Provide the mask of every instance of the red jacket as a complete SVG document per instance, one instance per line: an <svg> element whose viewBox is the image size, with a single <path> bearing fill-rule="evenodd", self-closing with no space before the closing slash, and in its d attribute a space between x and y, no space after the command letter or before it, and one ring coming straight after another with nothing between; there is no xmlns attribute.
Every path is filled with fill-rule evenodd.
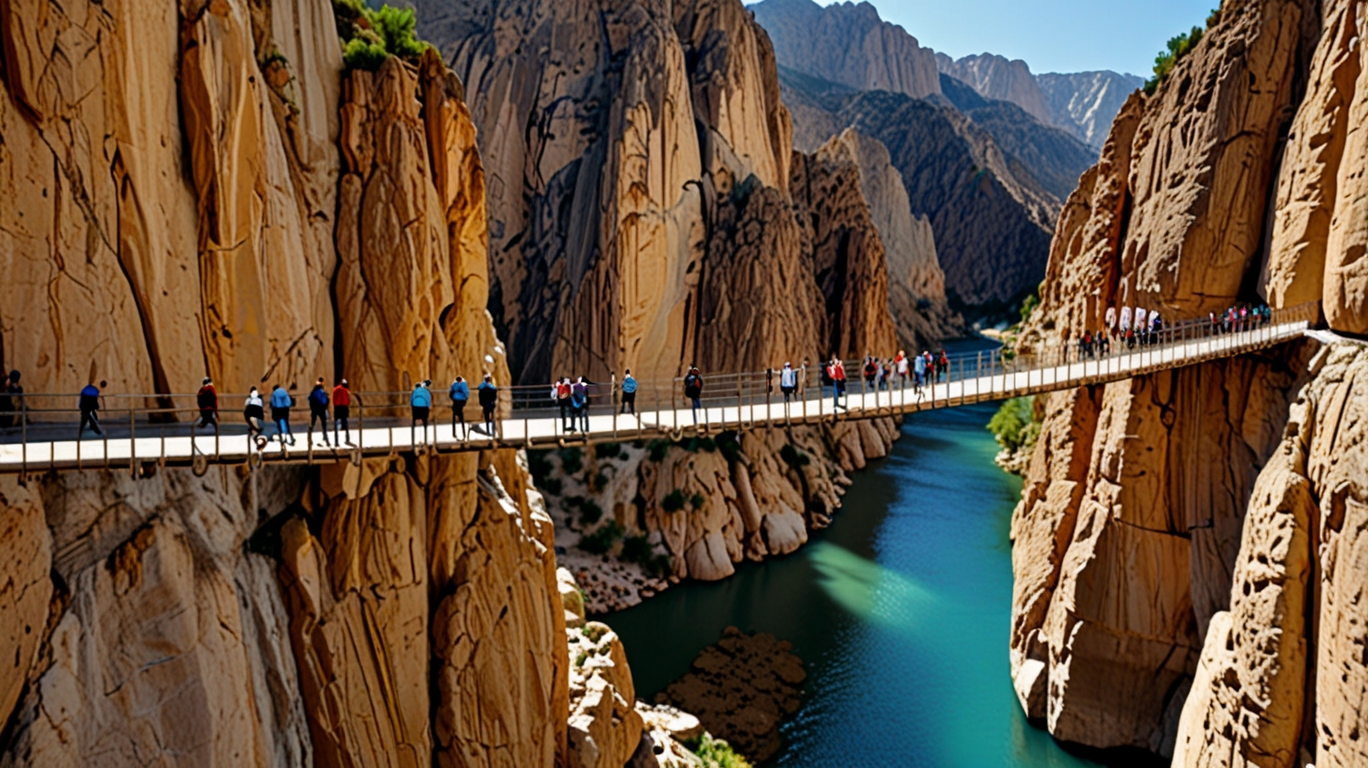
<svg viewBox="0 0 1368 768"><path fill-rule="evenodd" d="M846 374L842 363L838 361L832 368L831 375L832 379L836 381L846 381Z"/></svg>
<svg viewBox="0 0 1368 768"><path fill-rule="evenodd" d="M218 409L216 390L212 384L201 387L197 394L197 402L198 406L201 411L217 411Z"/></svg>
<svg viewBox="0 0 1368 768"><path fill-rule="evenodd" d="M339 385L332 391L332 402L334 406L350 406L350 392L348 388Z"/></svg>

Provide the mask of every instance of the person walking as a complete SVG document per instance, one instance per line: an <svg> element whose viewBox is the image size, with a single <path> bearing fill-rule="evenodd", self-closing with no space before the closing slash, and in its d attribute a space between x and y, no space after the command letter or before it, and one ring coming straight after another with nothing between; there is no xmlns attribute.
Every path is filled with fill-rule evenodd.
<svg viewBox="0 0 1368 768"><path fill-rule="evenodd" d="M924 353L916 356L914 363L914 383L915 391L920 395L925 382L925 378L927 367L927 357Z"/></svg>
<svg viewBox="0 0 1368 768"><path fill-rule="evenodd" d="M840 403L841 397L845 395L847 376L842 361L838 358L833 358L830 368L833 385L833 396L834 408L844 408Z"/></svg>
<svg viewBox="0 0 1368 768"><path fill-rule="evenodd" d="M263 400L257 388L252 385L244 404L243 415L248 427L249 446L254 437L264 434L263 422L265 417Z"/></svg>
<svg viewBox="0 0 1368 768"><path fill-rule="evenodd" d="M218 403L216 390L210 377L203 377L201 388L197 391L196 400L200 415L200 420L192 429L198 429L207 427L211 425L217 426Z"/></svg>
<svg viewBox="0 0 1368 768"><path fill-rule="evenodd" d="M346 445L351 445L349 426L349 414L351 402L351 396L347 380L343 377L332 390L332 399L334 423L334 441L340 447L343 443L339 431L346 436Z"/></svg>
<svg viewBox="0 0 1368 768"><path fill-rule="evenodd" d="M1120 311L1119 320L1118 333L1120 338L1125 338L1131 328L1132 308L1128 306L1123 306Z"/></svg>
<svg viewBox="0 0 1368 768"><path fill-rule="evenodd" d="M946 352L943 348L940 353L938 358L937 365L938 372L944 374L944 380L948 382L950 377L949 367L949 360Z"/></svg>
<svg viewBox="0 0 1368 768"><path fill-rule="evenodd" d="M479 403L482 409L484 425L487 432L491 438L496 437L494 415L498 400L498 390L494 383L490 374L486 374L478 388L478 395Z"/></svg>
<svg viewBox="0 0 1368 768"><path fill-rule="evenodd" d="M289 422L291 409L294 404L294 399L278 382L274 387L270 398L271 414L272 421L276 424L277 431L275 436L283 445L285 438L289 437L290 445L295 445L295 440Z"/></svg>
<svg viewBox="0 0 1368 768"><path fill-rule="evenodd" d="M878 373L879 367L879 358L868 355L865 357L862 371L865 384L865 391L873 390Z"/></svg>
<svg viewBox="0 0 1368 768"><path fill-rule="evenodd" d="M905 389L907 385L909 373L909 364L908 359L904 350L899 350L895 362L895 367L899 382L900 389Z"/></svg>
<svg viewBox="0 0 1368 768"><path fill-rule="evenodd" d="M455 437L458 421L462 430L462 439L468 439L469 433L469 428L464 416L464 410L467 405L470 395L468 383L461 376L457 376L449 389L449 395L452 405L452 421L453 437Z"/></svg>
<svg viewBox="0 0 1368 768"><path fill-rule="evenodd" d="M315 422L319 424L325 445L331 446L327 436L327 432L329 425L329 395L326 389L323 377L319 377L308 396L308 402L310 410L310 419L307 431L307 441L312 444L312 434Z"/></svg>
<svg viewBox="0 0 1368 768"><path fill-rule="evenodd" d="M790 362L786 361L780 373L780 386L784 399L784 403L789 403L797 388L797 373L793 368Z"/></svg>
<svg viewBox="0 0 1368 768"><path fill-rule="evenodd" d="M691 401L692 413L695 426L698 421L698 412L701 406L701 394L703 386L703 380L697 368L691 366L684 380L684 395Z"/></svg>
<svg viewBox="0 0 1368 768"><path fill-rule="evenodd" d="M573 419L577 428L586 433L589 431L589 400L587 386L583 376L579 376L571 388L571 405L573 413Z"/></svg>
<svg viewBox="0 0 1368 768"><path fill-rule="evenodd" d="M568 376L558 379L555 386L556 398L561 418L563 432L569 432L575 430L572 421L571 402L571 384Z"/></svg>
<svg viewBox="0 0 1368 768"><path fill-rule="evenodd" d="M98 387L93 384L87 384L80 392L78 403L80 414L80 425L78 429L78 441L88 426L97 435L104 436L99 423L98 412L100 405L101 390L108 385L105 381L101 380Z"/></svg>
<svg viewBox="0 0 1368 768"><path fill-rule="evenodd" d="M1109 306L1106 311L1105 316L1105 336L1112 336L1116 334L1117 311L1114 306Z"/></svg>
<svg viewBox="0 0 1368 768"><path fill-rule="evenodd" d="M632 375L630 369L626 369L624 373L624 378L622 384L622 402L620 413L626 413L630 411L635 416L635 399L638 386L638 382Z"/></svg>
<svg viewBox="0 0 1368 768"><path fill-rule="evenodd" d="M424 382L418 382L414 387L410 397L411 415L411 436L416 429L418 422L422 421L423 427L422 443L426 445L428 441L428 432L430 411L432 402L430 391Z"/></svg>
<svg viewBox="0 0 1368 768"><path fill-rule="evenodd" d="M772 395L773 389L774 369L771 367L767 367L766 372L766 396Z"/></svg>

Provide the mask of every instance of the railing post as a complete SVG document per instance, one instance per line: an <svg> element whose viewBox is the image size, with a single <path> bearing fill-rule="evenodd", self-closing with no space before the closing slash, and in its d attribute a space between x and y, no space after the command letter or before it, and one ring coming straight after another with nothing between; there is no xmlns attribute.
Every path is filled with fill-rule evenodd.
<svg viewBox="0 0 1368 768"><path fill-rule="evenodd" d="M610 386L609 401L612 413L612 428L613 438L616 442L618 434L618 415L620 407L616 401L617 397L616 377L616 373L610 373ZM530 434L530 427L525 423L525 436Z"/></svg>
<svg viewBox="0 0 1368 768"><path fill-rule="evenodd" d="M739 433L742 430L744 423L742 416L743 400L742 373L738 373L736 378L737 388L738 418L737 429ZM723 411L722 428L725 429L725 411Z"/></svg>
<svg viewBox="0 0 1368 768"><path fill-rule="evenodd" d="M21 470L20 479L26 482L27 478L27 457L28 453L27 448L27 406L26 397L21 394L20 399L21 439Z"/></svg>
<svg viewBox="0 0 1368 768"><path fill-rule="evenodd" d="M129 460L130 476L133 480L137 478L136 465L136 445L135 422L135 409L131 403L129 413L130 437L129 435L130 456Z"/></svg>

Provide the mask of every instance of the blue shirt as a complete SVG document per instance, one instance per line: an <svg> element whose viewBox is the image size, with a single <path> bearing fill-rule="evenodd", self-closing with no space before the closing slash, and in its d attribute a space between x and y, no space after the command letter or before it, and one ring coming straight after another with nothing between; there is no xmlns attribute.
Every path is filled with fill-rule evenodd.
<svg viewBox="0 0 1368 768"><path fill-rule="evenodd" d="M270 404L272 408L287 408L291 407L291 398L287 391L279 387L273 390L270 400Z"/></svg>
<svg viewBox="0 0 1368 768"><path fill-rule="evenodd" d="M468 401L470 393L468 383L463 381L453 383L450 389L450 398L454 401Z"/></svg>
<svg viewBox="0 0 1368 768"><path fill-rule="evenodd" d="M917 374L921 374L925 372L926 366L926 362L924 357L919 355L914 359L914 369Z"/></svg>
<svg viewBox="0 0 1368 768"><path fill-rule="evenodd" d="M411 396L411 406L416 407L431 407L431 392L425 387L419 386L414 389Z"/></svg>
<svg viewBox="0 0 1368 768"><path fill-rule="evenodd" d="M630 375L626 375L622 384L622 392L629 394L637 392L637 381Z"/></svg>

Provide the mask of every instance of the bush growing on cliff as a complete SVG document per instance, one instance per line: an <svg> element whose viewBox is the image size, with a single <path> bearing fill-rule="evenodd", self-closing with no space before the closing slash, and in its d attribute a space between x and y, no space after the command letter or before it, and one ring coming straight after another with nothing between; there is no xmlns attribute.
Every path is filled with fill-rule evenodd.
<svg viewBox="0 0 1368 768"><path fill-rule="evenodd" d="M810 458L803 452L791 444L785 444L780 451L780 458L786 463L795 469L801 471L802 468L810 463Z"/></svg>
<svg viewBox="0 0 1368 768"><path fill-rule="evenodd" d="M1030 396L1007 399L988 423L987 429L992 432L1000 446L1013 453L1033 445L1040 429L1039 423L1034 420L1034 398Z"/></svg>
<svg viewBox="0 0 1368 768"><path fill-rule="evenodd" d="M1144 90L1147 95L1152 95L1172 70L1176 63L1199 43L1204 33L1203 27L1193 26L1190 31L1178 35L1169 39L1165 50L1156 55L1152 78L1146 81L1144 85ZM1209 24L1213 17L1218 21L1220 16L1219 11L1213 11L1213 16L1208 18Z"/></svg>
<svg viewBox="0 0 1368 768"><path fill-rule="evenodd" d="M662 508L669 513L673 513L682 510L685 504L685 496L681 490L676 489L667 494L662 501Z"/></svg>
<svg viewBox="0 0 1368 768"><path fill-rule="evenodd" d="M384 5L377 10L370 9L363 0L332 0L338 33L343 45L343 62L348 69L375 71L392 55L414 62L431 46L416 37L416 17L413 10Z"/></svg>
<svg viewBox="0 0 1368 768"><path fill-rule="evenodd" d="M583 451L577 447L562 448L558 452L563 472L568 475L573 475L579 473L583 467Z"/></svg>
<svg viewBox="0 0 1368 768"><path fill-rule="evenodd" d="M591 554L607 554L617 542L621 539L624 532L622 525L615 520L611 520L599 529L591 533L581 536L579 543L579 548Z"/></svg>
<svg viewBox="0 0 1368 768"><path fill-rule="evenodd" d="M751 768L751 764L741 755L734 750L726 741L714 738L711 734L705 732L699 740L696 745L688 745L701 762L703 768Z"/></svg>

